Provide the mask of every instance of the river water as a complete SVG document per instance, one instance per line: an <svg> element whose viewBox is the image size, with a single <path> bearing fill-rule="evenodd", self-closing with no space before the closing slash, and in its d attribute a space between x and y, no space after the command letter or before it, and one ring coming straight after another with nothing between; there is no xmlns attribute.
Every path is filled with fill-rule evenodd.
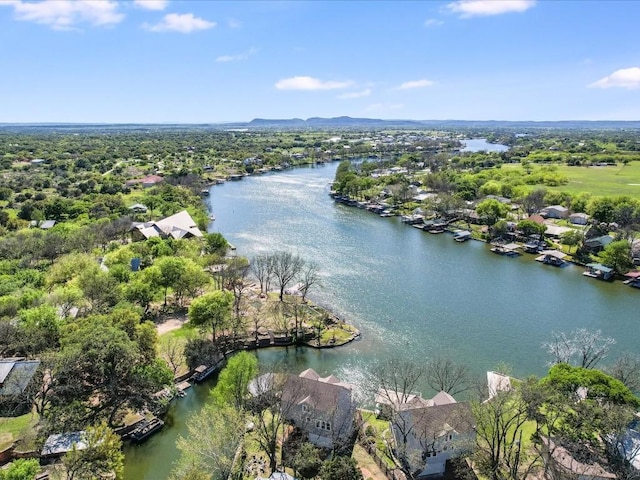
<svg viewBox="0 0 640 480"><path fill-rule="evenodd" d="M309 295L315 301L328 307L361 330L362 339L344 347L329 350L293 349L262 350L258 354L261 363L277 362L296 372L311 366L323 375L333 373L345 381L362 382L372 365L393 356L421 362L435 356L446 356L467 364L477 376L506 362L515 376L544 375L547 360L541 346L553 331L570 331L577 328L598 329L617 340L611 356L627 351L638 352L640 292L619 282L607 283L584 277L580 267L555 268L535 262L532 254L510 259L490 253L488 245L474 241L456 243L449 234L434 235L406 226L397 218L382 218L365 210L333 203L328 194L337 163L247 178L213 187L207 200L216 219L209 231L219 231L237 248L238 255L249 256L286 249L318 264L323 284ZM127 447L125 478L159 480L166 478L177 455L175 437L185 434L185 418L206 402L210 384L192 388L186 398L175 401L164 429L140 447Z"/></svg>

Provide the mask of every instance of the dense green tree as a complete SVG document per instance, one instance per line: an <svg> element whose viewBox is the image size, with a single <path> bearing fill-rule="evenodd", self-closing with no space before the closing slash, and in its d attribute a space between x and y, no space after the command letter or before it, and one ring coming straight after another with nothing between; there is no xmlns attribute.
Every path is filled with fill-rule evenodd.
<svg viewBox="0 0 640 480"><path fill-rule="evenodd" d="M623 274L634 268L631 252L631 244L626 240L620 240L609 243L599 255L600 259L603 264L610 266L617 272L615 273Z"/></svg>
<svg viewBox="0 0 640 480"><path fill-rule="evenodd" d="M212 335L212 341L215 342L217 332L227 327L229 322L233 300L233 295L227 291L215 291L204 295L194 300L190 305L188 315L190 322L194 325L211 331Z"/></svg>
<svg viewBox="0 0 640 480"><path fill-rule="evenodd" d="M494 199L487 199L480 202L477 207L476 211L480 217L485 219L488 225L492 226L500 219L506 216L506 215L509 210L508 206Z"/></svg>
<svg viewBox="0 0 640 480"><path fill-rule="evenodd" d="M214 402L218 405L229 405L237 409L244 409L247 400L249 396L248 386L250 381L258 374L258 363L257 359L254 355L247 352L239 352L230 359L225 368L221 371L216 385L212 391Z"/></svg>
<svg viewBox="0 0 640 480"><path fill-rule="evenodd" d="M181 454L180 458L170 477L177 480L209 478L213 480L226 480L230 477L234 457L246 429L246 417L242 412L230 407L208 405L204 407L200 412L191 416L187 422L188 437L179 437L176 445Z"/></svg>
<svg viewBox="0 0 640 480"><path fill-rule="evenodd" d="M40 470L40 465L37 459L18 459L9 464L7 468L0 469L0 480L34 480L37 474Z"/></svg>
<svg viewBox="0 0 640 480"><path fill-rule="evenodd" d="M93 480L99 478L111 478L115 480L122 480L124 471L124 455L121 450L123 445L120 437L111 430L105 423L94 426L87 427L83 435L83 440L86 444L85 448L80 449L74 444L73 449L62 457L62 464L65 468L66 480Z"/></svg>
<svg viewBox="0 0 640 480"><path fill-rule="evenodd" d="M162 257L157 260L154 265L159 271L159 276L156 281L164 290L164 304L166 307L168 289L175 286L181 279L185 272L186 268L185 259L180 257L172 257Z"/></svg>
<svg viewBox="0 0 640 480"><path fill-rule="evenodd" d="M353 458L344 456L336 456L323 462L319 475L322 480L363 480L363 474Z"/></svg>
<svg viewBox="0 0 640 480"><path fill-rule="evenodd" d="M296 474L295 476L304 480L308 480L317 476L322 466L321 451L311 443L305 442L299 446L294 455L292 461L292 466Z"/></svg>

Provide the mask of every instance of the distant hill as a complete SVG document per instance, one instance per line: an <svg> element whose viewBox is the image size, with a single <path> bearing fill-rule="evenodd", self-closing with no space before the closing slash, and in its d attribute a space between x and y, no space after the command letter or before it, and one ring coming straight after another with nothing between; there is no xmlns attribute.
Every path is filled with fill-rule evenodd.
<svg viewBox="0 0 640 480"><path fill-rule="evenodd" d="M268 119L255 119L245 124L236 123L234 126L238 126L243 125L249 128L334 128L344 128L367 127L377 126L378 127L422 127L421 122L410 120L388 120L364 118L354 118L345 116L330 118L313 117L306 120L297 118L291 119L278 119L274 120Z"/></svg>

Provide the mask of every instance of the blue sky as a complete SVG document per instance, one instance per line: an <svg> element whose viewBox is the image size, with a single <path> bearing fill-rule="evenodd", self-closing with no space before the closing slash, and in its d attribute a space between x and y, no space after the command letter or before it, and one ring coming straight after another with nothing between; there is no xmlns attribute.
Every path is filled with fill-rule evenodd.
<svg viewBox="0 0 640 480"><path fill-rule="evenodd" d="M0 122L174 122L203 123L271 118L351 116L376 118L498 120L640 120L640 37L637 33L640 1L604 2L511 0L411 1L352 1L234 2L135 0L0 0Z"/></svg>

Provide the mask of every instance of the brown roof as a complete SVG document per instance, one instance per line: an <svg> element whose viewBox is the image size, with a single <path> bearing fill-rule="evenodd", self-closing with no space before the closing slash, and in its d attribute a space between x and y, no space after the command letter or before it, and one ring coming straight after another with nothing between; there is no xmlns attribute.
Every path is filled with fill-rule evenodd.
<svg viewBox="0 0 640 480"><path fill-rule="evenodd" d="M617 479L616 475L607 471L599 463L587 464L581 462L575 459L567 449L554 443L550 438L542 437L543 444L551 451L551 455L555 463L567 471L582 476L589 477L595 479Z"/></svg>
<svg viewBox="0 0 640 480"><path fill-rule="evenodd" d="M461 402L417 408L404 411L403 416L408 417L409 421L413 423L414 427L414 431L417 437L426 440L439 438L448 432L455 432L459 434L473 431L473 417L469 402Z"/></svg>

